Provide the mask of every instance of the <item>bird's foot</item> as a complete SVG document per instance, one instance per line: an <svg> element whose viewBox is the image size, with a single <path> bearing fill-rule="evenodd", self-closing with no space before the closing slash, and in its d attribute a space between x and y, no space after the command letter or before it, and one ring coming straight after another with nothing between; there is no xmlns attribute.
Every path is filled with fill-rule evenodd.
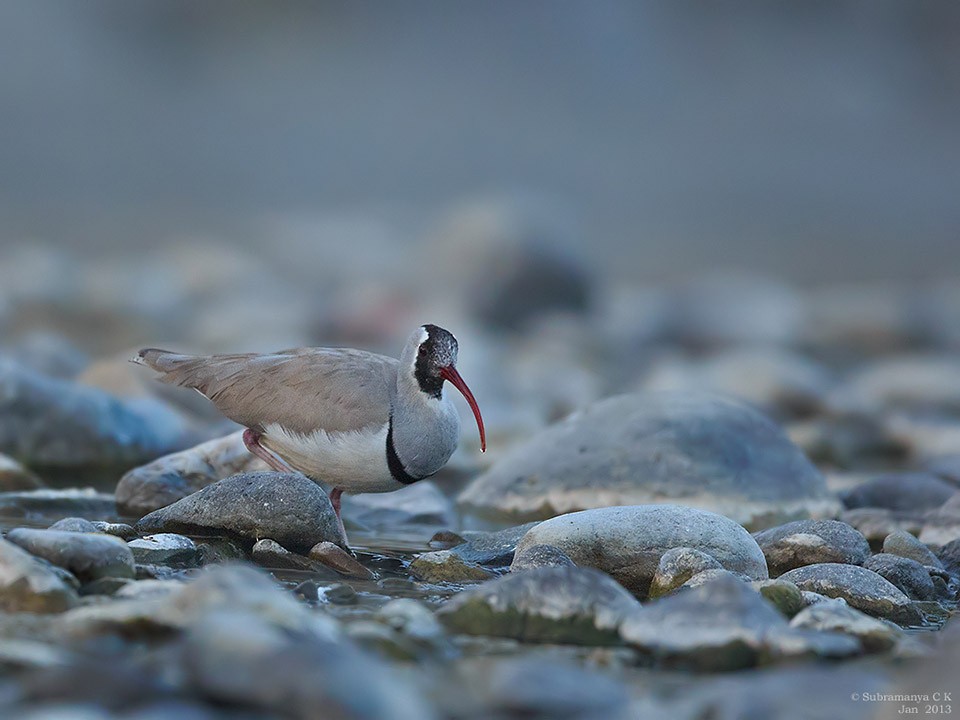
<svg viewBox="0 0 960 720"><path fill-rule="evenodd" d="M261 436L260 433L248 428L244 430L242 437L244 444L248 451L265 462L269 467L278 472L289 473L295 472L289 465L262 446L259 441Z"/></svg>

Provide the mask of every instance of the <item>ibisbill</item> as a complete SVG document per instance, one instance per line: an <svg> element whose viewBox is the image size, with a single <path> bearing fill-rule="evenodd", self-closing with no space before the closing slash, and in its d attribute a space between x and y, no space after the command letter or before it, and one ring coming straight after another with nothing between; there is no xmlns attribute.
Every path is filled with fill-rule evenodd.
<svg viewBox="0 0 960 720"><path fill-rule="evenodd" d="M197 356L156 349L141 349L132 361L155 369L163 382L194 389L209 399L223 415L246 428L242 438L248 450L279 472L299 471L311 479L331 485L330 499L343 531L340 509L342 493L391 492L438 472L447 462L459 443L460 419L454 404L444 390L447 381L462 393L476 418L482 447L485 452L485 432L480 409L470 389L457 371L458 343L452 332L428 323L411 333L398 359L356 349L338 348L300 348L265 354L228 354Z"/></svg>

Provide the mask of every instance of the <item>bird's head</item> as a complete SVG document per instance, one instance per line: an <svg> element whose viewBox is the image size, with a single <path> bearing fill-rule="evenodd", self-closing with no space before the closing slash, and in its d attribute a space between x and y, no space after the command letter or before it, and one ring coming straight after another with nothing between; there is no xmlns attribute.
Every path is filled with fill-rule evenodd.
<svg viewBox="0 0 960 720"><path fill-rule="evenodd" d="M458 342L452 333L436 325L426 324L417 329L410 338L402 356L402 361L407 362L420 391L435 399L441 399L444 380L448 381L464 395L476 419L481 439L481 450L485 452L485 431L479 407L471 391L456 369L458 353Z"/></svg>

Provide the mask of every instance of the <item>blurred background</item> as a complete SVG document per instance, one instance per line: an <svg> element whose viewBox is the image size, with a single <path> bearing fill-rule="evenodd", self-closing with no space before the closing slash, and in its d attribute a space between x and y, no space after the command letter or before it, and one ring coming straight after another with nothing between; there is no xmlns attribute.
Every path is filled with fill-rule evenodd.
<svg viewBox="0 0 960 720"><path fill-rule="evenodd" d="M636 386L654 345L789 344L831 363L858 350L960 347L960 5L949 0L779 3L602 0L580 3L199 2L195 0L8 0L0 5L0 346L46 373L74 378L91 363L148 343L205 351L269 350L291 345L349 343L396 353L410 329L427 320L455 330L482 395L517 405L516 377L548 405L536 423L618 388ZM84 379L119 393L118 367Z"/></svg>

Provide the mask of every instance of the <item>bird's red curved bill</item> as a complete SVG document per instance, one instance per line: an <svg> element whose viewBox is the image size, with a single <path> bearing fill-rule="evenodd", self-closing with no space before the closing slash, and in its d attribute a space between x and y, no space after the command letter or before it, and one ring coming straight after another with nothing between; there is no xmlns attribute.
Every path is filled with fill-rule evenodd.
<svg viewBox="0 0 960 720"><path fill-rule="evenodd" d="M456 369L452 365L447 367L441 368L440 373L441 377L450 382L463 394L475 416L477 422L480 435L481 445L481 451L485 452L486 446L485 435L485 431L479 407L472 393Z"/></svg>

